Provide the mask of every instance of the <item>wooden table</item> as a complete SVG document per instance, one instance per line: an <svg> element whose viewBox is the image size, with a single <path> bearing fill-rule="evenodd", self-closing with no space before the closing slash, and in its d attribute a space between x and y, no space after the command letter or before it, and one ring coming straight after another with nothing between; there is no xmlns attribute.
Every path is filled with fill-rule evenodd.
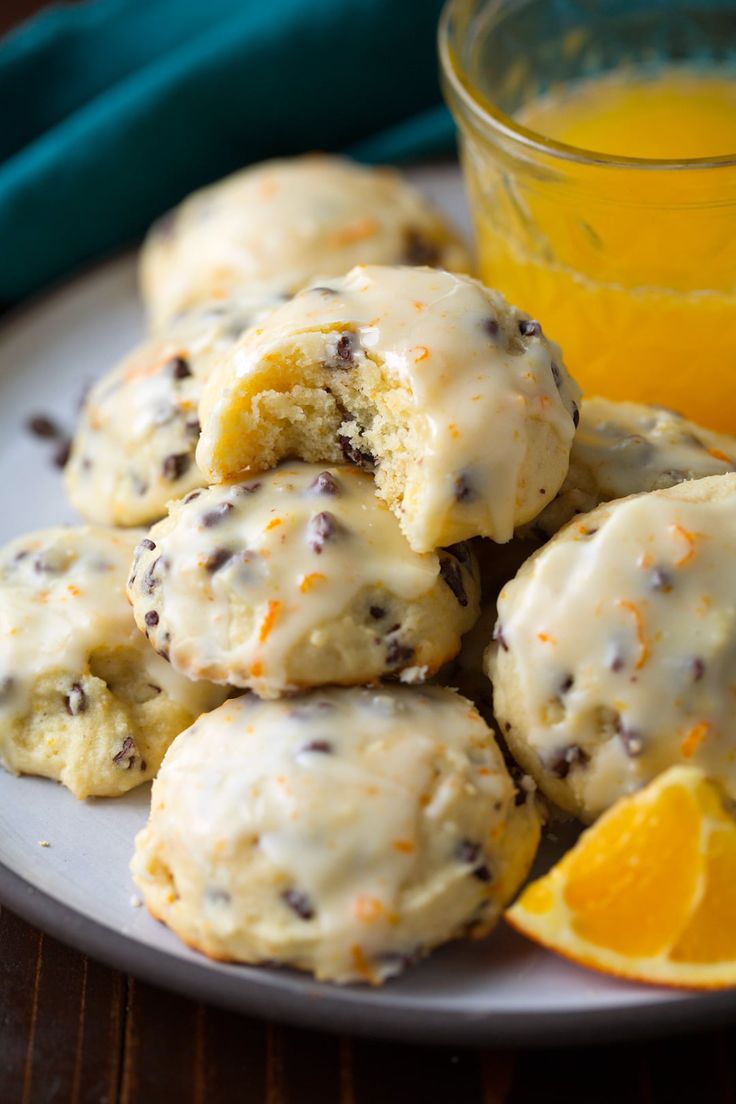
<svg viewBox="0 0 736 1104"><path fill-rule="evenodd" d="M443 1049L343 1038L265 1023L175 996L103 966L67 948L0 908L0 1104L253 1104L672 1104L736 1104L736 1030L620 1046L528 1051Z"/></svg>

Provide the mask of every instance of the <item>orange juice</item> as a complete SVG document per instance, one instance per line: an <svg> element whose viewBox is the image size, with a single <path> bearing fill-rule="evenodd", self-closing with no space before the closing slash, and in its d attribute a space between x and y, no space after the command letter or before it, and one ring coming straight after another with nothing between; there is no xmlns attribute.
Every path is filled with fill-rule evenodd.
<svg viewBox="0 0 736 1104"><path fill-rule="evenodd" d="M736 433L736 167L715 160L736 156L736 71L705 72L669 65L650 77L630 70L557 88L516 112L515 123L550 140L548 155L508 162L500 145L490 160L465 161L478 237L481 276L541 321L547 333L562 345L566 362L587 393L666 404L707 425ZM589 151L578 158L555 142ZM691 158L715 159L714 163L689 162Z"/></svg>

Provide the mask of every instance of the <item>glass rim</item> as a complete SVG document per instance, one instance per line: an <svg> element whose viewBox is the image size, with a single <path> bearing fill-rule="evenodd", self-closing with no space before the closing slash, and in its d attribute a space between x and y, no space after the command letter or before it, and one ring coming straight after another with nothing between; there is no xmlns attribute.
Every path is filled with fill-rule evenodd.
<svg viewBox="0 0 736 1104"><path fill-rule="evenodd" d="M661 159L608 154L560 142L521 124L490 102L485 106L471 91L471 82L462 80L462 68L456 61L455 51L451 43L451 23L456 10L464 0L446 0L441 13L438 28L438 49L443 75L466 110L490 131L510 141L523 149L565 161L598 168L635 169L654 172L710 169L736 167L736 153L712 157Z"/></svg>

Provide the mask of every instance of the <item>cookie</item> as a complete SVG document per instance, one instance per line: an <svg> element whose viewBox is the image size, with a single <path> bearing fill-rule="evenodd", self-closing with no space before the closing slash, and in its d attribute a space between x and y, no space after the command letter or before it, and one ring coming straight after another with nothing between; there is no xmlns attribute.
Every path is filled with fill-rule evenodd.
<svg viewBox="0 0 736 1104"><path fill-rule="evenodd" d="M81 527L51 529L18 538L0 550L0 763L12 773L41 775L62 782L78 797L119 795L154 776L170 742L203 711L221 703L226 694L220 687L188 681L152 650L136 628L125 593L125 581L140 532Z"/></svg>
<svg viewBox="0 0 736 1104"><path fill-rule="evenodd" d="M247 334L219 361L204 389L199 412L203 428L196 458L209 483L269 468L286 454L310 461L348 461L375 472L377 490L396 513L411 547L421 553L481 534L503 543L511 538L515 526L533 518L553 498L566 475L577 416L578 388L565 371L557 347L545 339L539 325L471 278L425 268L359 266L345 277L301 292Z"/></svg>
<svg viewBox="0 0 736 1104"><path fill-rule="evenodd" d="M726 473L602 505L566 527L527 562L500 594L495 639L486 656L486 668L493 683L494 706L499 724L516 758L555 803L588 822L624 795L629 794L670 766L688 763L702 768L736 798L736 475Z"/></svg>
<svg viewBox="0 0 736 1104"><path fill-rule="evenodd" d="M140 546L128 591L138 625L158 651L165 651L174 667L189 676L249 688L267 698L308 686L371 683L388 674L420 682L458 651L461 637L478 615L479 585L475 559L464 544L438 553L416 554L410 549L393 514L375 494L371 475L349 466L328 467L291 462L250 481L209 488L170 505L170 516L156 525Z"/></svg>
<svg viewBox="0 0 736 1104"><path fill-rule="evenodd" d="M543 536L551 536L578 513L589 511L600 503L638 493L670 487L687 480L722 474L736 469L736 438L704 428L665 408L593 397L582 402L580 425L571 451L569 472L556 498L528 528Z"/></svg>
<svg viewBox="0 0 736 1104"><path fill-rule="evenodd" d="M470 703L450 690L399 688L322 690L296 699L266 702L248 694L205 716L173 743L154 785L149 823L137 837L132 871L149 909L187 944L216 959L291 965L325 980L379 984L450 938L486 935L527 874L539 840L539 822L533 799L514 787L492 735Z"/></svg>
<svg viewBox="0 0 736 1104"><path fill-rule="evenodd" d="M293 292L315 277L341 276L357 263L420 264L470 271L470 259L460 240L430 203L394 170L363 166L335 156L311 155L285 160L275 160L252 166L194 194L152 228L142 251L140 274L142 293L154 328L194 304L266 283L278 290Z"/></svg>
<svg viewBox="0 0 736 1104"><path fill-rule="evenodd" d="M204 305L179 318L165 333L142 343L94 385L83 405L65 475L66 490L71 503L87 521L118 526L134 526L152 522L165 515L167 502L205 483L193 459L199 435L198 406L203 383L214 360L230 347L246 328L282 299L269 293L255 292L235 300Z"/></svg>

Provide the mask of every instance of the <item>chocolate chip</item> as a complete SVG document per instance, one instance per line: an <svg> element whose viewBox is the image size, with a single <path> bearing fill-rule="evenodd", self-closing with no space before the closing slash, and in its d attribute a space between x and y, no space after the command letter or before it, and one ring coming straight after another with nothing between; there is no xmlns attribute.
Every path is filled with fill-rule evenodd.
<svg viewBox="0 0 736 1104"><path fill-rule="evenodd" d="M456 846L455 855L458 861L466 865L473 867L472 874L477 880L484 882L490 882L492 879L491 873L486 863L478 860L483 858L483 852L480 844L476 842L468 840L463 840Z"/></svg>
<svg viewBox="0 0 736 1104"><path fill-rule="evenodd" d="M352 335L346 333L341 335L337 342L335 349L335 353L337 358L345 363L352 363L353 359L353 339Z"/></svg>
<svg viewBox="0 0 736 1104"><path fill-rule="evenodd" d="M542 328L539 322L535 320L525 319L519 320L518 327L519 331L522 337L530 338L542 336Z"/></svg>
<svg viewBox="0 0 736 1104"><path fill-rule="evenodd" d="M166 456L162 465L162 474L165 479L174 482L181 478L189 469L191 465L191 457L189 453L179 453Z"/></svg>
<svg viewBox="0 0 736 1104"><path fill-rule="evenodd" d="M199 419L195 418L188 418L185 423L185 428L190 437L199 438L201 431L201 425Z"/></svg>
<svg viewBox="0 0 736 1104"><path fill-rule="evenodd" d="M27 430L33 435L42 439L56 439L62 436L62 432L57 424L51 418L40 414L29 417L26 423Z"/></svg>
<svg viewBox="0 0 736 1104"><path fill-rule="evenodd" d="M144 619L145 624L149 627L155 627L159 622L159 614L154 610L146 612Z"/></svg>
<svg viewBox="0 0 736 1104"><path fill-rule="evenodd" d="M72 445L71 439L62 439L55 450L52 457L53 464L58 468L63 469L68 463L71 451Z"/></svg>
<svg viewBox="0 0 736 1104"><path fill-rule="evenodd" d="M155 589L159 585L159 581L156 577L156 571L159 564L164 568L166 562L162 563L163 557L159 556L151 564L145 573L141 581L141 591L145 594L152 594Z"/></svg>
<svg viewBox="0 0 736 1104"><path fill-rule="evenodd" d="M72 716L76 716L86 711L87 707L87 698L84 690L79 683L73 683L66 696L65 703L68 714Z"/></svg>
<svg viewBox="0 0 736 1104"><path fill-rule="evenodd" d="M212 552L205 562L204 566L207 571L212 574L216 573L223 566L232 559L234 553L226 548L219 547Z"/></svg>
<svg viewBox="0 0 736 1104"><path fill-rule="evenodd" d="M237 493L240 494L251 495L255 493L260 489L262 484L259 481L247 484L240 484L237 488Z"/></svg>
<svg viewBox="0 0 736 1104"><path fill-rule="evenodd" d="M617 673L624 669L625 665L625 661L623 657L620 653L615 653L612 657L609 664L610 670Z"/></svg>
<svg viewBox="0 0 736 1104"><path fill-rule="evenodd" d="M290 909L301 919L307 921L315 917L315 911L309 897L305 894L295 889L289 889L282 892L281 898Z"/></svg>
<svg viewBox="0 0 736 1104"><path fill-rule="evenodd" d="M579 425L580 419L580 412L577 404L573 403L572 406L572 419L574 427L577 429Z"/></svg>
<svg viewBox="0 0 736 1104"><path fill-rule="evenodd" d="M386 610L381 607L376 605L372 605L369 609L370 616L374 619L377 620L383 619L386 615Z"/></svg>
<svg viewBox="0 0 736 1104"><path fill-rule="evenodd" d="M496 318L488 318L483 321L482 326L486 334L493 338L497 337L500 328L499 323Z"/></svg>
<svg viewBox="0 0 736 1104"><path fill-rule="evenodd" d="M191 369L187 360L180 356L175 356L168 361L167 366L174 379L181 380L191 377L192 373Z"/></svg>
<svg viewBox="0 0 736 1104"><path fill-rule="evenodd" d="M136 555L138 555L144 550L153 551L156 547L155 543L149 538L143 538L140 542L136 551Z"/></svg>
<svg viewBox="0 0 736 1104"><path fill-rule="evenodd" d="M460 841L455 850L455 854L458 861L468 865L474 864L479 858L481 854L481 847L479 843L467 840Z"/></svg>
<svg viewBox="0 0 736 1104"><path fill-rule="evenodd" d="M474 491L470 480L467 473L462 473L456 477L454 487L454 497L457 502L462 503L470 501L474 498Z"/></svg>
<svg viewBox="0 0 736 1104"><path fill-rule="evenodd" d="M395 638L388 642L386 650L386 662L389 667L394 667L408 663L414 656L414 648L403 644Z"/></svg>
<svg viewBox="0 0 736 1104"><path fill-rule="evenodd" d="M334 750L333 744L326 740L314 740L302 746L299 752L311 752L325 754L332 754Z"/></svg>
<svg viewBox="0 0 736 1104"><path fill-rule="evenodd" d="M704 677L706 666L705 668L705 663L701 657L693 657L690 664L693 681L699 681Z"/></svg>
<svg viewBox="0 0 736 1104"><path fill-rule="evenodd" d="M568 692L573 687L574 683L574 678L572 674L568 674L568 675L564 677L560 684L560 693L564 694Z"/></svg>
<svg viewBox="0 0 736 1104"><path fill-rule="evenodd" d="M562 376L561 371L559 367L555 362L551 362L550 366L553 379L557 388L560 389L562 382Z"/></svg>
<svg viewBox="0 0 736 1104"><path fill-rule="evenodd" d="M577 745L572 744L560 748L543 757L542 762L546 769L557 778L566 779L571 769L576 766L583 766L589 761L589 757L585 751Z"/></svg>
<svg viewBox="0 0 736 1104"><path fill-rule="evenodd" d="M232 503L228 502L222 502L211 510L203 514L201 518L201 525L205 528L211 528L216 526L223 522L228 515L234 508Z"/></svg>
<svg viewBox="0 0 736 1104"><path fill-rule="evenodd" d="M671 574L663 568L659 567L655 567L649 574L648 580L649 588L654 591L669 593L672 589L673 584Z"/></svg>
<svg viewBox="0 0 736 1104"><path fill-rule="evenodd" d="M369 452L359 450L352 442L350 438L343 434L338 434L338 440L345 460L367 471L373 471L376 465L375 457Z"/></svg>
<svg viewBox="0 0 736 1104"><path fill-rule="evenodd" d="M462 571L455 559L449 556L440 556L440 564L439 571L441 576L454 595L461 607L467 607L468 600L464 585Z"/></svg>
<svg viewBox="0 0 736 1104"><path fill-rule="evenodd" d="M493 638L500 646L503 650L507 652L509 651L509 647L503 633L503 629L499 621L496 623L493 634Z"/></svg>
<svg viewBox="0 0 736 1104"><path fill-rule="evenodd" d="M129 770L133 764L136 757L137 751L133 738L127 735L124 739L120 749L113 757L113 763L120 768L124 770Z"/></svg>
<svg viewBox="0 0 736 1104"><path fill-rule="evenodd" d="M331 495L337 495L339 492L339 486L331 473L327 471L322 471L315 479L312 483L310 489L320 494Z"/></svg>
<svg viewBox="0 0 736 1104"><path fill-rule="evenodd" d="M403 263L410 265L429 266L436 265L440 259L440 251L436 244L431 241L418 229L411 227L405 231L404 238Z"/></svg>
<svg viewBox="0 0 736 1104"><path fill-rule="evenodd" d="M333 539L338 531L339 526L333 514L324 510L312 518L308 526L309 540L312 550L317 554L321 554L327 541Z"/></svg>
<svg viewBox="0 0 736 1104"><path fill-rule="evenodd" d="M185 496L183 500L184 504L187 504L195 500L203 493L199 490L194 490Z"/></svg>

